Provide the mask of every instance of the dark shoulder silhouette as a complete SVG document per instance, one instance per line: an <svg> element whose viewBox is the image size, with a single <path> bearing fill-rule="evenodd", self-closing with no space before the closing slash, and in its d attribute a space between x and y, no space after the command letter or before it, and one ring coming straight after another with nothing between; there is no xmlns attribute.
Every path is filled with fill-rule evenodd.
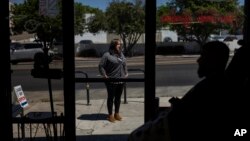
<svg viewBox="0 0 250 141"><path fill-rule="evenodd" d="M198 76L203 79L198 83L190 90L179 100L174 100L173 107L168 116L170 127L171 136L172 140L181 140L184 136L187 140L196 139L200 138L196 135L214 137L220 134L220 130L223 126L223 116L221 112L224 108L223 98L225 95L224 93L226 85L225 80L225 70L229 57L229 50L228 46L221 42L216 41L206 43L202 48L202 51L200 56L197 61L198 65ZM210 131L213 126L217 126L217 129L214 129L214 134L210 135Z"/></svg>
<svg viewBox="0 0 250 141"><path fill-rule="evenodd" d="M250 62L249 63L250 59L249 53L250 55L250 51L249 47L245 46L242 40L241 46L234 55L226 70L227 88L227 94L228 96L224 99L228 101L227 102L228 107L227 111L228 117L232 121L231 123L231 127L235 129L238 128L242 128L246 129L249 125L249 118L250 120L249 111L250 109L249 98L248 98L250 93L249 89L250 89L249 81L250 67L249 68Z"/></svg>

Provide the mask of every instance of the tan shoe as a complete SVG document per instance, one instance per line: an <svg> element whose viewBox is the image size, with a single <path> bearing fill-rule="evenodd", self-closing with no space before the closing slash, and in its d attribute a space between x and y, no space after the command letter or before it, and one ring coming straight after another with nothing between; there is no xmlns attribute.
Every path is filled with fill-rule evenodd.
<svg viewBox="0 0 250 141"><path fill-rule="evenodd" d="M108 115L107 120L111 122L115 122L115 119L113 115Z"/></svg>
<svg viewBox="0 0 250 141"><path fill-rule="evenodd" d="M122 119L122 117L118 114L120 113L115 113L114 116L115 119L119 121L123 120Z"/></svg>

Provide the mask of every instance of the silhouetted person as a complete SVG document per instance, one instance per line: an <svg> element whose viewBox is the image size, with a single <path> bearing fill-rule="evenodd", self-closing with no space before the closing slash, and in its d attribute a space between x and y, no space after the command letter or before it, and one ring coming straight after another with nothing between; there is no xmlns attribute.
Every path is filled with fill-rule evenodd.
<svg viewBox="0 0 250 141"><path fill-rule="evenodd" d="M243 42L243 40L239 41L238 43L243 46L241 46L239 49L238 48L234 55L226 70L226 74L228 78L231 82L233 80L235 84L240 85L245 85L249 78L250 69L249 65L250 55L249 56L250 51L249 47L246 47Z"/></svg>
<svg viewBox="0 0 250 141"><path fill-rule="evenodd" d="M229 65L226 70L226 77L228 84L228 95L227 99L229 107L228 112L227 110L229 116L232 121L231 125L232 123L231 129L233 133L236 129L247 129L247 127L249 132L249 122L250 118L249 116L250 104L248 104L250 101L248 97L249 97L250 91L249 92L250 86L249 82L250 66L250 48L244 45L244 41L240 40L238 43L242 46L237 50L232 59Z"/></svg>
<svg viewBox="0 0 250 141"><path fill-rule="evenodd" d="M224 136L223 131L224 125L228 123L226 123L224 117L224 111L225 106L223 100L226 95L225 90L225 79L224 75L226 66L229 58L229 47L222 42L216 41L206 43L202 48L202 51L200 56L197 61L198 65L198 76L203 79L198 83L190 90L180 99L176 98L171 99L170 102L172 105L172 109L169 113L168 116L170 131L172 141L191 140L198 140L217 139L214 137L220 136Z"/></svg>
<svg viewBox="0 0 250 141"><path fill-rule="evenodd" d="M172 104L170 111L161 113L154 121L150 121L141 126L131 133L128 140L131 141L150 141L154 140L161 141L182 141L186 140L191 141L216 140L222 137L226 138L234 135L224 130L228 124L227 119L227 113L224 108L229 108L228 105L225 105L224 98L227 94L225 88L226 90L225 70L229 57L229 49L227 45L222 42L217 41L213 41L205 44L202 48L201 54L197 61L199 66L198 71L198 76L203 79L198 83L181 98L173 98L168 101Z"/></svg>

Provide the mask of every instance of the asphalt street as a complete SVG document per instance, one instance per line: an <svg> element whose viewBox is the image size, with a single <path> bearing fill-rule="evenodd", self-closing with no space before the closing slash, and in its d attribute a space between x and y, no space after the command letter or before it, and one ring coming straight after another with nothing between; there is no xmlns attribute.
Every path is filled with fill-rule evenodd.
<svg viewBox="0 0 250 141"><path fill-rule="evenodd" d="M197 56L156 56L156 94L159 96L181 96L184 94L183 91L186 91L200 79L197 78L196 71L197 67L196 62ZM46 79L35 79L30 75L30 71L33 67L33 62L28 62L22 63L16 65L12 65L13 74L12 75L12 86L22 85L24 91L26 96L32 101L49 101L48 80ZM97 66L99 62L100 58L76 58L76 70L87 71L90 77L95 77L100 78L98 71ZM139 97L144 97L144 83L140 82L133 82L127 84L126 97L130 98ZM89 91L91 99L101 99L106 97L106 91L104 83L91 83ZM63 100L63 79L58 80L52 80L52 92L54 96L54 100L59 101ZM144 56L137 57L127 58L128 68L144 68ZM80 83L76 83L76 99L82 99L86 100L87 94L86 88L86 84ZM59 60L54 60L50 65L51 68L62 68L63 61ZM139 72L130 72L130 77L138 77L143 78L144 76L143 72L137 71ZM77 77L83 77L81 76L76 76Z"/></svg>

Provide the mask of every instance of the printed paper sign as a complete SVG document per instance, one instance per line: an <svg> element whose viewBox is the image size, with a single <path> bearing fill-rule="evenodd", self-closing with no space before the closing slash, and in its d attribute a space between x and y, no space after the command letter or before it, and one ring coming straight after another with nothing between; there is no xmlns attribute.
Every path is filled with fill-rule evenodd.
<svg viewBox="0 0 250 141"><path fill-rule="evenodd" d="M21 85L19 85L17 86L14 87L15 94L16 92L17 99L22 108L24 108L28 106L28 103L23 91Z"/></svg>

